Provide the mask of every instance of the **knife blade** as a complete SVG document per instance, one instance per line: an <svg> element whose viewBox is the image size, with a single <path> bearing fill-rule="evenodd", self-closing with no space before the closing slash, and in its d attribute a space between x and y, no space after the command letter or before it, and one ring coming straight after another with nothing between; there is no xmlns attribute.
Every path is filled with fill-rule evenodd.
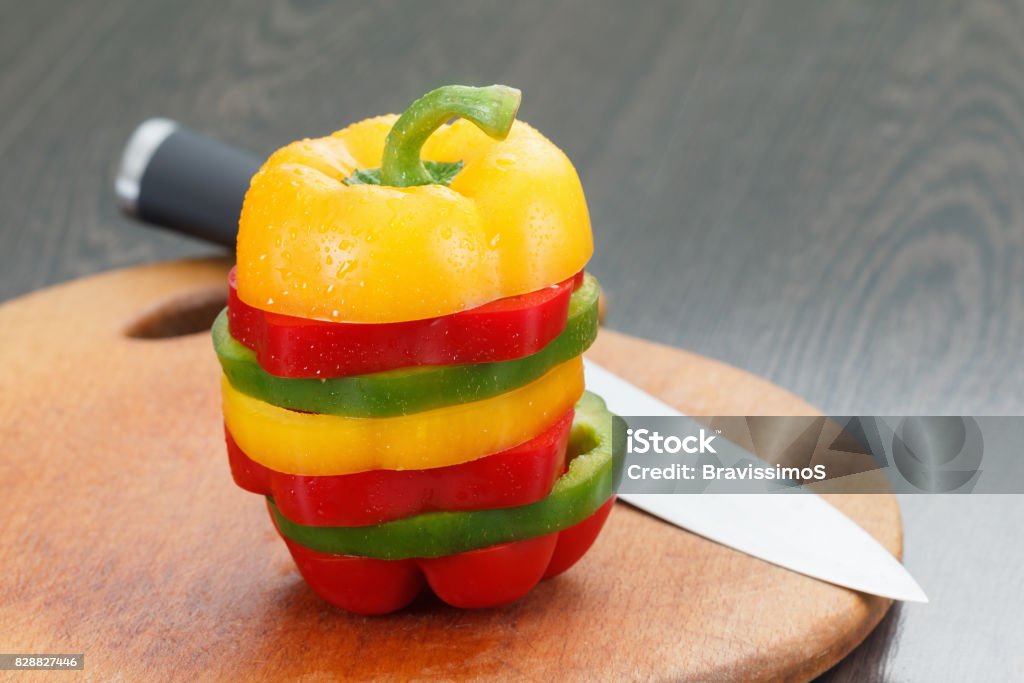
<svg viewBox="0 0 1024 683"><path fill-rule="evenodd" d="M833 584L896 600L928 603L927 596L904 566L866 531L816 494L805 491L799 494L619 494L619 499L667 522L725 546L801 574ZM628 416L683 416L680 412L591 361L585 359L586 387L604 398L610 410L628 420Z"/></svg>

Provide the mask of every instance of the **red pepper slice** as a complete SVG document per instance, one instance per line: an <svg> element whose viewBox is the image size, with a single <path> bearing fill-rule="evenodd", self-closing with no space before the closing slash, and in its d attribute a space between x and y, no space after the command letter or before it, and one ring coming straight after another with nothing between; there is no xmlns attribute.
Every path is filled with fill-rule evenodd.
<svg viewBox="0 0 1024 683"><path fill-rule="evenodd" d="M546 497L557 479L564 473L568 440L575 412L570 410L534 439L513 448L462 464L423 470L376 470L335 476L303 476L276 472L250 459L238 446L225 428L231 472L237 485L250 492L272 496L282 514L291 521L308 526L368 526L436 510L460 511L512 507L530 504Z"/></svg>
<svg viewBox="0 0 1024 683"><path fill-rule="evenodd" d="M592 515L576 525L552 534L443 557L400 560L385 560L319 553L287 539L286 543L300 572L313 591L329 603L351 612L366 615L386 614L403 608L415 599L426 583L444 603L461 608L484 608L510 603L523 597L540 581L564 572L577 562L591 546L605 523L614 502L614 496Z"/></svg>
<svg viewBox="0 0 1024 683"><path fill-rule="evenodd" d="M512 360L536 353L560 334L565 328L571 292L582 284L582 272L562 283L526 294L499 300L473 309L441 317L393 323L367 324L312 320L264 311L245 303L238 297L235 273L233 268L229 275L228 319L231 336L255 352L261 367L273 376L301 378L329 378L373 373L413 366L471 364Z"/></svg>

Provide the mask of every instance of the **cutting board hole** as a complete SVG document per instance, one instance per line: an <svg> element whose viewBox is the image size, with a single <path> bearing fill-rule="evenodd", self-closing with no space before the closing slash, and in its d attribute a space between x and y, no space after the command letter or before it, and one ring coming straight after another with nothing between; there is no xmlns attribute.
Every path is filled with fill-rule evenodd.
<svg viewBox="0 0 1024 683"><path fill-rule="evenodd" d="M147 340L155 340L179 337L208 331L219 312L226 306L226 293L223 286L197 291L193 291L157 305L126 326L124 332L126 337Z"/></svg>

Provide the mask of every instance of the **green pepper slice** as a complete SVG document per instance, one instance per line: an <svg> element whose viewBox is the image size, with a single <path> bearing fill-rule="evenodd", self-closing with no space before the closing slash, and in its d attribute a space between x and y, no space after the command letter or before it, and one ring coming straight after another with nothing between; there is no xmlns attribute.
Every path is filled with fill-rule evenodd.
<svg viewBox="0 0 1024 683"><path fill-rule="evenodd" d="M571 295L566 326L562 333L537 353L516 360L464 365L416 367L371 374L327 379L277 377L260 368L254 352L231 336L225 310L218 316L212 327L214 346L224 372L232 386L242 393L283 408L314 413L354 417L384 417L405 415L451 405L483 400L529 384L555 366L581 354L592 344L597 335L599 284L591 275L585 273L583 284Z"/></svg>
<svg viewBox="0 0 1024 683"><path fill-rule="evenodd" d="M608 411L603 399L587 391L577 404L569 445L570 465L546 498L528 505L508 508L453 512L431 512L371 526L357 527L315 527L296 524L282 515L271 498L267 498L272 518L282 536L298 544L319 552L391 560L425 557L441 557L507 542L524 540L563 530L586 519L612 496L620 478L625 449L626 431L621 419ZM620 428L613 429L613 421L620 422Z"/></svg>

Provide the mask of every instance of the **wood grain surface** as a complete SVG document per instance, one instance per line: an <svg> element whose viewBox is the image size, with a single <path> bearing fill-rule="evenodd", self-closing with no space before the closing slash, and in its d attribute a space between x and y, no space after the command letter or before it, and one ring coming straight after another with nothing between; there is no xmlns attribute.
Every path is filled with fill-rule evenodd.
<svg viewBox="0 0 1024 683"><path fill-rule="evenodd" d="M1018 414L1024 410L1024 369L1018 349L1024 326L1024 4L1015 0L825 3L572 0L567 2L241 2L90 0L5 2L0 27L0 150L5 163L0 191L0 299L111 267L215 251L207 245L135 226L118 215L110 187L122 143L141 118L162 114L261 153L299 136L321 134L369 114L399 109L427 87L447 82L510 82L526 92L522 114L568 152L584 179L598 244L593 269L610 293L610 327L713 356L770 379L832 414L937 413ZM1023 497L903 497L907 562L934 602L894 610L866 644L828 675L836 681L1014 679L1023 669L1024 554L1011 521L1024 515ZM1 329L0 336L30 344L17 330Z"/></svg>
<svg viewBox="0 0 1024 683"><path fill-rule="evenodd" d="M18 552L5 554L0 592L0 633L9 651L85 652L86 676L94 680L238 680L249 679L446 680L806 680L827 669L858 644L882 617L891 602L818 582L735 552L620 504L592 553L565 577L541 585L524 600L500 609L459 611L425 597L407 611L386 617L360 618L327 606L305 587L269 520L262 499L236 489L228 476L219 408L218 369L206 327L225 298L226 262L193 260L117 271L29 295L0 307L0 326L21 329L38 340L31 347L12 339L0 343L0 366L16 369L0 378L0 425L6 451L0 467L9 509L0 530L0 545ZM762 379L694 354L604 330L588 356L690 414L814 414L811 406ZM841 494L826 497L899 556L902 548L899 508L893 495Z"/></svg>

